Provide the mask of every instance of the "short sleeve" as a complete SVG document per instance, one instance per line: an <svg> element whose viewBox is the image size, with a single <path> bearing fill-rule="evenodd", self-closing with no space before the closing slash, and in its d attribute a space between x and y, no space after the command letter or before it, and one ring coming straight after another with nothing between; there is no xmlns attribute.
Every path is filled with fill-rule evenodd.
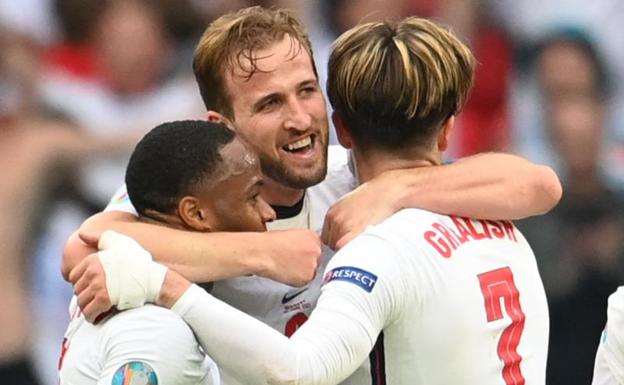
<svg viewBox="0 0 624 385"><path fill-rule="evenodd" d="M181 318L169 310L149 305L144 307L130 310L120 313L108 321L106 335L103 341L103 348L102 370L98 385L122 385L136 382L141 384L215 385L219 384L219 374L215 363L203 353L190 329Z"/></svg>

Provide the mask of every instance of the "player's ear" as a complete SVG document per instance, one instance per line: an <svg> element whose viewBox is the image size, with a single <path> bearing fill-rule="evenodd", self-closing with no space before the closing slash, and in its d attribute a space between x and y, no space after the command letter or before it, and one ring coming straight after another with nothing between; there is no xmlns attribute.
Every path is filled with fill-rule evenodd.
<svg viewBox="0 0 624 385"><path fill-rule="evenodd" d="M199 201L196 197L190 196L185 196L178 202L178 211L180 218L186 226L194 230L204 232L211 231L212 227L211 222L212 218L208 210L201 206Z"/></svg>
<svg viewBox="0 0 624 385"><path fill-rule="evenodd" d="M212 123L221 123L228 127L231 131L236 131L236 128L232 121L228 118L221 114L215 111L211 110L210 109L207 113L207 120Z"/></svg>
<svg viewBox="0 0 624 385"><path fill-rule="evenodd" d="M437 142L439 151L442 152L446 151L449 147L451 131L453 130L454 126L455 117L456 116L452 115L443 123L439 133Z"/></svg>
<svg viewBox="0 0 624 385"><path fill-rule="evenodd" d="M350 134L344 124L342 117L335 111L333 111L331 116L336 132L337 138L340 144L344 147L348 149L352 149L352 139Z"/></svg>

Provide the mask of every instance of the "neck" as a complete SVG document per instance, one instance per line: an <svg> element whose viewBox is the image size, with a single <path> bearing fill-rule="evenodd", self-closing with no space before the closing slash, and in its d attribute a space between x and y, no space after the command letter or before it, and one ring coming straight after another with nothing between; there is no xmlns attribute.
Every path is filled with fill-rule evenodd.
<svg viewBox="0 0 624 385"><path fill-rule="evenodd" d="M298 203L303 197L305 190L303 189L296 189L288 187L271 179L272 178L264 177L264 184L262 188L262 196L271 206L284 206L289 207Z"/></svg>
<svg viewBox="0 0 624 385"><path fill-rule="evenodd" d="M148 209L145 215L140 215L139 218L140 221L146 223L160 225L179 230L184 230L197 231L190 227L185 225L183 221L176 215L162 213L152 210Z"/></svg>
<svg viewBox="0 0 624 385"><path fill-rule="evenodd" d="M439 152L427 151L395 152L370 150L363 153L354 149L353 154L359 182L364 183L387 171L398 169L404 169L437 165L441 164L441 156Z"/></svg>

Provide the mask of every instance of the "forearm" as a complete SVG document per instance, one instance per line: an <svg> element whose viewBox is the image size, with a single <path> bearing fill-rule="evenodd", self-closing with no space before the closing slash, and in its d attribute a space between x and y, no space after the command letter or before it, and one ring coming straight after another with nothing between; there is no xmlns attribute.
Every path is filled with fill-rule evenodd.
<svg viewBox="0 0 624 385"><path fill-rule="evenodd" d="M358 318L352 313L348 314L339 304L334 309L315 314L300 328L290 340L278 332L247 315L216 299L194 285L184 295L171 310L180 314L193 330L203 348L217 363L225 371L237 374L237 379L243 383L266 384L334 384L340 382L355 370L369 352L374 342L369 336L366 329L357 322ZM224 333L225 329L231 333Z"/></svg>
<svg viewBox="0 0 624 385"><path fill-rule="evenodd" d="M550 167L534 164L522 158L510 154L496 153L486 153L465 158L449 165L390 171L394 174L384 176L399 182L394 184L397 189L397 204L402 207L416 207L446 214L486 219L518 219L545 213L557 204L562 194L560 183L557 176Z"/></svg>
<svg viewBox="0 0 624 385"><path fill-rule="evenodd" d="M84 234L99 234L106 230L113 230L129 236L134 239L152 254L153 259L179 272L188 279L195 282L206 282L250 274L257 274L262 271L263 257L268 253L268 246L263 233L202 233L178 230L163 226L139 222L137 218L130 214L117 212L105 212L91 218L82 225L79 231Z"/></svg>

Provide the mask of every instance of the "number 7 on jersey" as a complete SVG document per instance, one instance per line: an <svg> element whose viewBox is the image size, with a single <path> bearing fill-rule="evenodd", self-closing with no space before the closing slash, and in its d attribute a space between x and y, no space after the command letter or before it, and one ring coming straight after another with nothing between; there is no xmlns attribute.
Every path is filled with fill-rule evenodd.
<svg viewBox="0 0 624 385"><path fill-rule="evenodd" d="M515 285L512 271L507 267L486 272L478 275L481 289L484 299L485 308L488 322L492 322L503 318L501 303L500 299L503 299L505 310L512 322L503 331L498 344L497 351L499 358L503 361L504 365L502 373L504 381L508 385L525 385L525 380L521 372L520 365L522 358L517 352L517 348L524 328L525 316L519 300L519 293Z"/></svg>

